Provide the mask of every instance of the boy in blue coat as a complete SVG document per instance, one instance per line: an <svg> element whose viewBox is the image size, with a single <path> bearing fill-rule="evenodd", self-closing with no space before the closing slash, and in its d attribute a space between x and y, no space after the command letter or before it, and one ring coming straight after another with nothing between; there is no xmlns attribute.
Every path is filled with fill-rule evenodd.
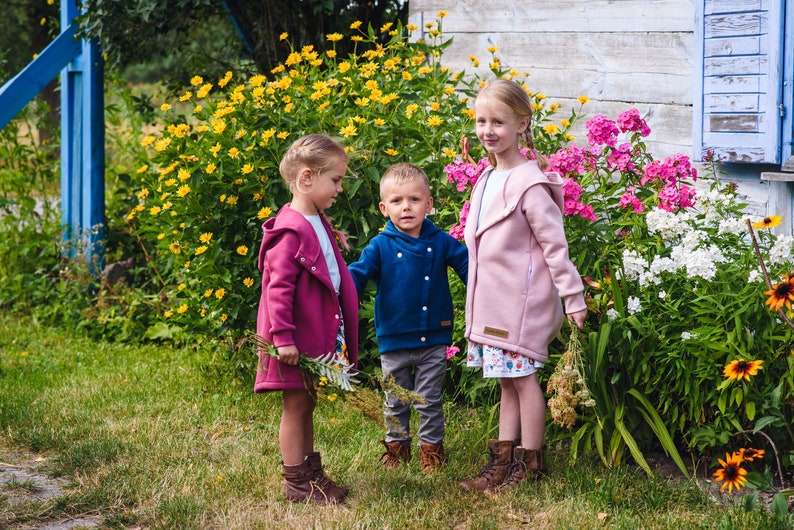
<svg viewBox="0 0 794 530"><path fill-rule="evenodd" d="M433 203L428 177L423 170L413 164L399 163L388 168L380 182L380 211L389 219L384 230L370 241L358 261L349 266L360 297L371 279L376 283L375 316L376 336L379 344L383 377L393 376L396 384L416 393L424 399L424 403L413 403L419 415L420 456L422 472L432 472L447 461L443 446L445 425L441 391L446 372L446 352L452 341L453 307L447 273L448 266L453 269L464 283L467 279L468 253L464 245L434 225L426 216L432 209ZM387 428L386 438L381 442L387 447L379 462L386 467L397 467L411 458L410 403L401 402L393 393L387 391L384 412Z"/></svg>

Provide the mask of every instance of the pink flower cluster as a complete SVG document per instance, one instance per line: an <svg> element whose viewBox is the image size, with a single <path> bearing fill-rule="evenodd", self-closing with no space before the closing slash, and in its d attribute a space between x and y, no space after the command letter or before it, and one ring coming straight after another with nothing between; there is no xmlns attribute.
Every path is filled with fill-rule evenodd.
<svg viewBox="0 0 794 530"><path fill-rule="evenodd" d="M460 222L452 226L449 231L450 235L457 239L457 240L462 241L464 237L464 232L470 208L470 203L468 200L463 203L459 216Z"/></svg>
<svg viewBox="0 0 794 530"><path fill-rule="evenodd" d="M461 192L465 191L468 187L473 187L479 177L488 164L487 158L484 158L474 165L470 162L458 159L444 168L448 182L455 184L457 191Z"/></svg>
<svg viewBox="0 0 794 530"><path fill-rule="evenodd" d="M563 178L564 205L563 214L569 216L577 215L593 222L597 221L597 217L595 213L592 205L583 203L579 199L581 198L583 190L580 184L571 178Z"/></svg>
<svg viewBox="0 0 794 530"><path fill-rule="evenodd" d="M637 214L643 213L648 206L649 197L655 197L659 207L669 211L690 207L696 203L696 190L683 182L688 180L696 181L697 173L686 156L678 154L661 161L651 159L637 139L650 135L651 130L636 108L618 114L617 120L613 121L602 115L598 115L589 120L586 125L589 147L585 148L573 144L548 156L549 170L559 173L563 177L564 215L581 217L595 223L598 217L593 206L582 199L588 193L597 191L583 188L579 181L588 176L596 176L605 171L610 181L619 173L626 187L619 199L618 206L622 208L630 208ZM464 144L464 160L459 159L444 168L449 183L455 183L457 191L462 192L474 185L488 164L487 157L476 163L468 156L467 144ZM450 234L461 241L470 206L467 200L460 211L460 223L450 228ZM618 144L618 139L622 133L629 135L630 141ZM524 150L525 156L532 156Z"/></svg>
<svg viewBox="0 0 794 530"><path fill-rule="evenodd" d="M697 170L693 168L688 157L680 153L666 159L662 162L655 160L645 166L643 175L640 181L640 185L647 186L652 185L659 188L659 206L668 211L673 211L677 209L691 207L696 203L696 191L691 187L681 182L688 180L695 181L697 177Z"/></svg>

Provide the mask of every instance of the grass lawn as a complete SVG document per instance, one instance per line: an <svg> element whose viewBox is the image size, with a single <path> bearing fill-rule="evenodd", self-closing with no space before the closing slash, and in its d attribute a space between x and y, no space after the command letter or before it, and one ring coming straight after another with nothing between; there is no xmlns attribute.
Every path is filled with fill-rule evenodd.
<svg viewBox="0 0 794 530"><path fill-rule="evenodd" d="M138 346L96 342L22 318L0 314L0 462L9 469L19 457L38 462L37 469L65 486L53 497L19 495L38 486L21 480L0 485L0 529L42 528L53 522L89 515L98 519L102 528L173 529L556 529L786 528L762 508L746 511L741 497L716 494L697 480L663 477L652 478L630 466L611 471L586 458L570 464L563 448L549 451L552 478L494 498L464 491L457 483L477 471L487 458L484 453L493 411L470 409L449 403L446 448L451 460L443 471L427 476L420 474L417 449L409 467L391 471L378 467L383 430L350 404L321 402L315 414L316 446L322 453L327 474L352 492L346 504L335 508L290 503L283 497L278 438L280 394L253 395L251 382L213 377L193 350L157 345Z"/></svg>

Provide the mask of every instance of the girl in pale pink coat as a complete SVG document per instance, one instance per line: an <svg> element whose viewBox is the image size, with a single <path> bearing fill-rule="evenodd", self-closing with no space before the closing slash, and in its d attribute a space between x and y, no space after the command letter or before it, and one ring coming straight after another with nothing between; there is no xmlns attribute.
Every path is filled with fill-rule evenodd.
<svg viewBox="0 0 794 530"><path fill-rule="evenodd" d="M484 377L498 377L501 387L498 439L489 441L490 460L477 476L461 483L465 489L490 492L513 487L529 479L540 479L545 472L542 450L547 406L536 374L548 359L548 346L561 329L564 313L579 329L583 326L587 313L581 278L569 259L567 242L563 226L563 196L561 179L557 173L543 173L547 163L535 151L531 131L532 103L526 91L514 81L496 79L487 84L477 96L474 107L477 137L488 152L490 165L477 182L472 192L470 211L464 234L469 253L466 311L466 337L469 341L468 366L482 367ZM521 152L521 140L535 157L528 161Z"/></svg>

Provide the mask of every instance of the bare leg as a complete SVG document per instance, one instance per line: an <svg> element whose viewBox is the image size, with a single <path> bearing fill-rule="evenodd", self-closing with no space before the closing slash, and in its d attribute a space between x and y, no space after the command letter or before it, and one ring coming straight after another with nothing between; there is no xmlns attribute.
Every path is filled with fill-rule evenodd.
<svg viewBox="0 0 794 530"><path fill-rule="evenodd" d="M306 456L314 451L313 440L314 436L313 423L313 413L316 402L315 397L308 391L304 389L283 390L283 408L279 433L279 441L284 465L292 465L301 464Z"/></svg>
<svg viewBox="0 0 794 530"><path fill-rule="evenodd" d="M514 441L518 439L521 434L521 423L519 395L514 384L514 379L510 378L500 378L501 394L499 416L499 430L498 439Z"/></svg>
<svg viewBox="0 0 794 530"><path fill-rule="evenodd" d="M546 403L538 381L538 374L533 374L529 376L513 379L513 385L519 400L521 446L527 449L541 449L543 445L546 416Z"/></svg>

